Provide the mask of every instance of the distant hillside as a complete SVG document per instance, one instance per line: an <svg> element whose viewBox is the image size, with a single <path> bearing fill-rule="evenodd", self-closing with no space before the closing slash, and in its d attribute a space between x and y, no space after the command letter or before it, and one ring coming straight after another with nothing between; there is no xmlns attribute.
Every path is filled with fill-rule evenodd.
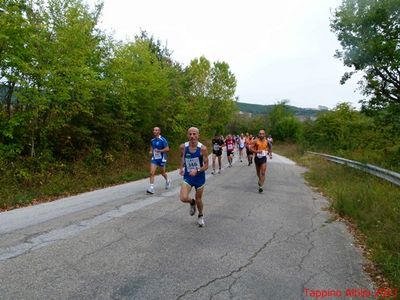
<svg viewBox="0 0 400 300"><path fill-rule="evenodd" d="M239 111L254 114L252 115L269 114L272 110L274 106L275 105L267 105L253 104L240 102L236 102L236 103L238 107ZM291 112L296 116L305 118L308 117L313 118L311 117L316 117L319 112L324 111L324 110L315 109L309 108L301 108L293 106L287 105L287 109Z"/></svg>

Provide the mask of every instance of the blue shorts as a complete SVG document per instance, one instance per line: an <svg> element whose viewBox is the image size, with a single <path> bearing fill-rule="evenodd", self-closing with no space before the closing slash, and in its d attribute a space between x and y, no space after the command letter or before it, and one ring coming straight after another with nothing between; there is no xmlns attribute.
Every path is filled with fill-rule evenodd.
<svg viewBox="0 0 400 300"><path fill-rule="evenodd" d="M203 171L203 174L199 174L198 176L184 176L183 182L185 182L183 183L192 187L195 187L196 190L203 188L205 184L205 174Z"/></svg>
<svg viewBox="0 0 400 300"><path fill-rule="evenodd" d="M151 164L153 164L157 166L164 167L165 167L166 163L166 160L160 159L156 160L151 160Z"/></svg>

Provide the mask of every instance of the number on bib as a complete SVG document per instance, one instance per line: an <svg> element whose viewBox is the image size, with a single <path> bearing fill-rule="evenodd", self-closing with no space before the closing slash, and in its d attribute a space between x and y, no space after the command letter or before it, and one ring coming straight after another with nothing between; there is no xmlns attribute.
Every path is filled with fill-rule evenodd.
<svg viewBox="0 0 400 300"><path fill-rule="evenodd" d="M260 158L262 158L266 156L266 151L263 150L261 153L257 153L257 157Z"/></svg>
<svg viewBox="0 0 400 300"><path fill-rule="evenodd" d="M153 156L155 160L161 159L162 157L162 153L158 151L154 150L153 152Z"/></svg>
<svg viewBox="0 0 400 300"><path fill-rule="evenodd" d="M200 166L200 161L198 157L194 157L196 158L186 158L185 161L186 169L189 173L191 170L198 169L202 166Z"/></svg>

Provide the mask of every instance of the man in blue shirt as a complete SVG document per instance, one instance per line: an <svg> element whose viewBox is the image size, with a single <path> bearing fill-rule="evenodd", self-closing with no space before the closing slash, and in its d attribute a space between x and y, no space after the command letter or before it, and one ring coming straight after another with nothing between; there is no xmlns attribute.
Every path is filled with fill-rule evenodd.
<svg viewBox="0 0 400 300"><path fill-rule="evenodd" d="M208 155L206 146L199 142L199 130L192 126L188 131L188 135L189 141L180 145L181 155L181 161L179 173L183 178L183 182L180 193L180 199L182 202L190 204L190 214L191 216L195 215L196 209L196 204L199 213L198 216L198 224L200 227L204 227L203 206L202 198L206 177L205 172L208 168ZM195 199L191 199L189 194L193 186L195 189Z"/></svg>
<svg viewBox="0 0 400 300"><path fill-rule="evenodd" d="M168 189L171 187L171 180L168 179L166 172L167 153L169 149L168 143L166 139L160 135L161 131L159 127L153 127L153 139L151 140L151 144L149 153L152 155L150 167L150 186L147 190L147 194L154 194L154 179L157 166L159 166L161 170L161 175L166 179L165 188Z"/></svg>

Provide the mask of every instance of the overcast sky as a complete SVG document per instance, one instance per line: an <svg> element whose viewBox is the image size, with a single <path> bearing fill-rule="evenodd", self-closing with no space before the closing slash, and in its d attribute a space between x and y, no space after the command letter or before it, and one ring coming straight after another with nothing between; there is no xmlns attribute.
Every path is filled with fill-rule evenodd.
<svg viewBox="0 0 400 300"><path fill-rule="evenodd" d="M357 78L352 79L342 87L339 82L342 74L347 70L340 60L333 58L336 49L340 49L340 45L329 26L330 11L338 7L342 0L204 0L200 1L180 0L104 0L104 8L100 26L120 40L130 40L143 29L166 45L173 53L173 58L184 65L188 65L191 60L204 55L209 61L224 61L228 63L237 80L236 94L241 102L261 104L273 104L282 99L289 99L292 106L317 108L319 104L331 108L340 102L351 102L354 106L359 107L358 101L363 97L357 89ZM90 4L96 0L88 0Z"/></svg>

